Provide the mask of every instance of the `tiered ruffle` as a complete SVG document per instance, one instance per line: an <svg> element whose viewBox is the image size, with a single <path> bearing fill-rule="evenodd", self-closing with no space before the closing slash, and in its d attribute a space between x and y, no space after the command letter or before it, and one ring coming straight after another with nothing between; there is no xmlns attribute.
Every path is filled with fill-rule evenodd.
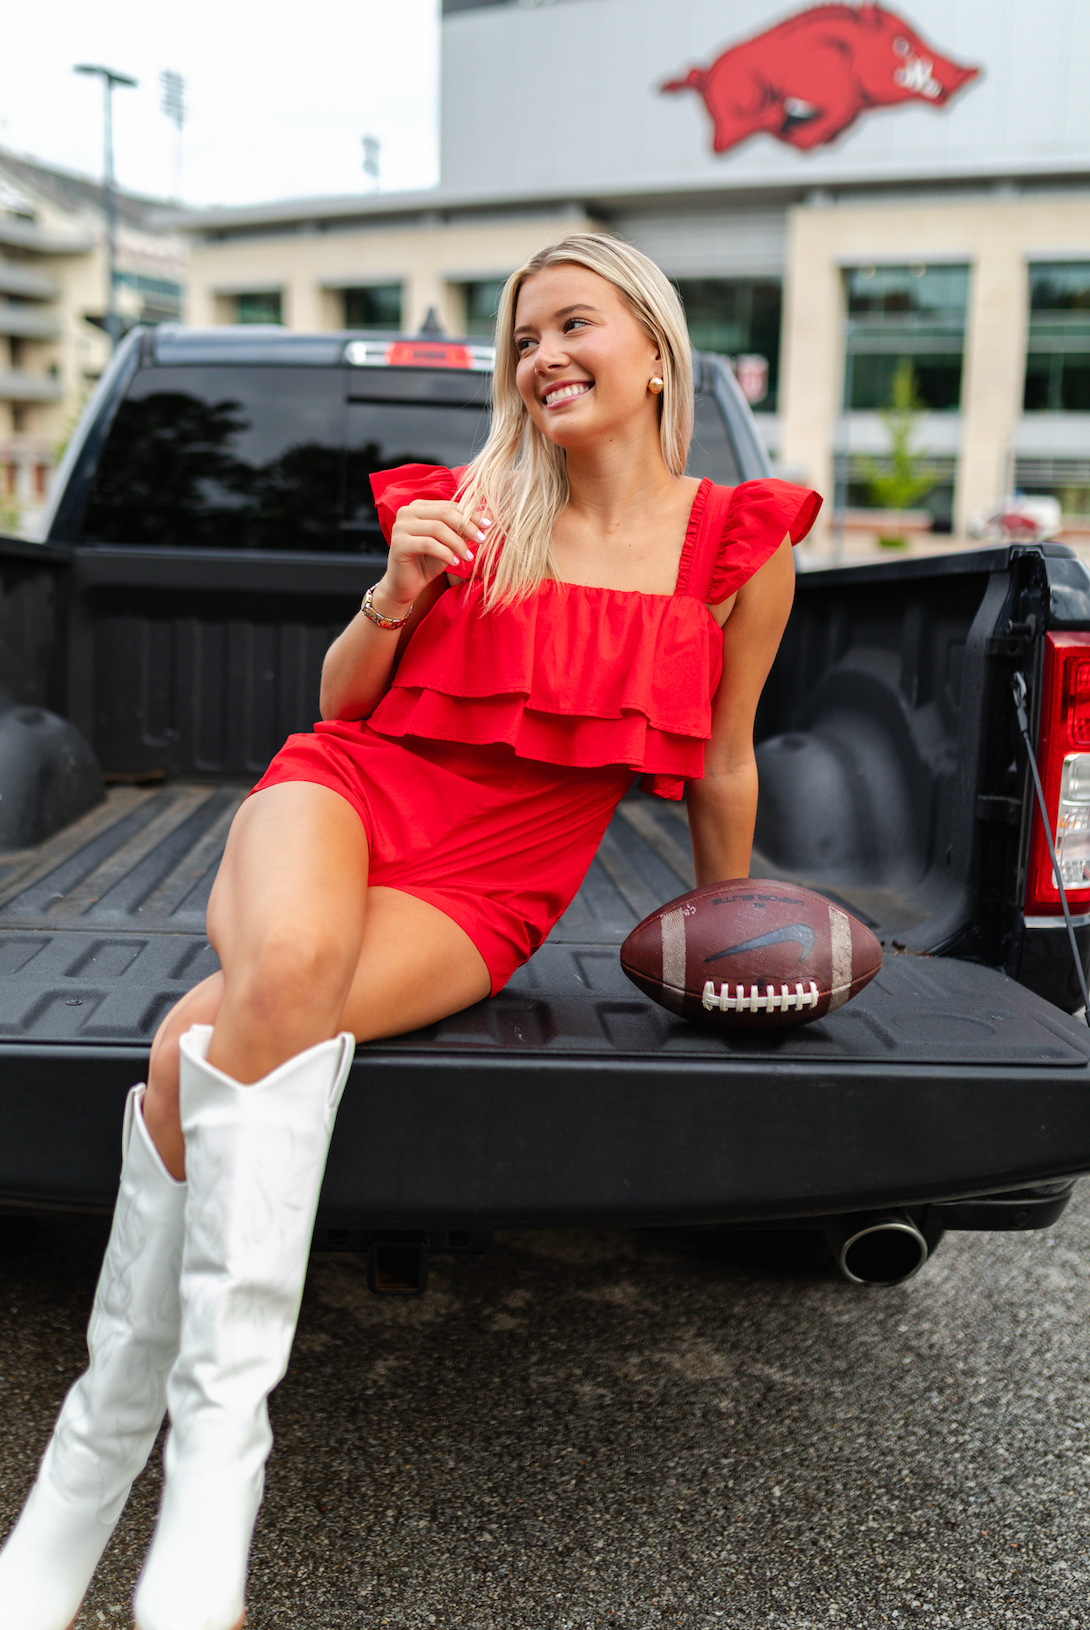
<svg viewBox="0 0 1090 1630"><path fill-rule="evenodd" d="M643 595L548 582L529 598L491 611L482 608L482 586L477 582L441 595L407 648L390 689L370 718L371 727L385 736L414 736L465 743L507 743L519 757L577 767L617 765L675 782L702 774L704 746L711 734L711 701L721 668L721 634L709 612L687 597Z"/></svg>
<svg viewBox="0 0 1090 1630"><path fill-rule="evenodd" d="M531 597L491 610L485 609L479 578L442 594L414 633L390 687L368 721L379 734L482 745L504 743L525 759L584 768L623 764L642 776L645 789L671 799L681 798L686 780L703 776L705 743L711 738L711 704L722 670L722 632L704 604L724 601L768 559L788 533L795 542L808 531L822 500L804 489L772 480L745 483L731 494L702 482L691 514L679 570L678 591L669 597L546 581ZM398 508L415 498L453 499L464 471L412 464L371 478L380 520L388 539ZM714 512L718 537L707 536Z"/></svg>

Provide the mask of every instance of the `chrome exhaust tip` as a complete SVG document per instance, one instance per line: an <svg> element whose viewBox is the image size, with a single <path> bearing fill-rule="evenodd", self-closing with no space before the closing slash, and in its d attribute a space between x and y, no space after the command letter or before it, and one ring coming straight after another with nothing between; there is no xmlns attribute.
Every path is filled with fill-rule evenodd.
<svg viewBox="0 0 1090 1630"><path fill-rule="evenodd" d="M825 1227L826 1241L843 1277L853 1283L870 1287L890 1287L906 1283L921 1270L930 1255L928 1241L906 1213L897 1211L869 1214L858 1214L837 1219Z"/></svg>

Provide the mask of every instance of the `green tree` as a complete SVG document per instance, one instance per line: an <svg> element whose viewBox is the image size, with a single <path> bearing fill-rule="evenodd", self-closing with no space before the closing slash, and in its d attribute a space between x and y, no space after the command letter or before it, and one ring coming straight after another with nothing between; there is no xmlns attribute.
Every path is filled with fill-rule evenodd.
<svg viewBox="0 0 1090 1630"><path fill-rule="evenodd" d="M0 535L17 536L21 520L21 509L14 495L0 492Z"/></svg>
<svg viewBox="0 0 1090 1630"><path fill-rule="evenodd" d="M889 439L887 461L882 463L870 458L860 460L860 472L868 486L871 499L876 507L894 510L908 509L934 487L934 478L923 470L924 455L913 445L923 407L917 396L914 372L910 361L902 358L893 375L890 405L880 415ZM881 542L903 546L906 540L882 538Z"/></svg>

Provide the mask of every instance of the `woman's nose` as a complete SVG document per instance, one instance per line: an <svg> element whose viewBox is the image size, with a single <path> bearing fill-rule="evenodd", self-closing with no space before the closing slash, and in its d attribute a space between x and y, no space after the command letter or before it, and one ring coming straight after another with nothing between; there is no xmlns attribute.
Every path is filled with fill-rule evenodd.
<svg viewBox="0 0 1090 1630"><path fill-rule="evenodd" d="M535 367L538 374L545 374L557 368L565 365L567 359L559 336L542 335L536 348Z"/></svg>

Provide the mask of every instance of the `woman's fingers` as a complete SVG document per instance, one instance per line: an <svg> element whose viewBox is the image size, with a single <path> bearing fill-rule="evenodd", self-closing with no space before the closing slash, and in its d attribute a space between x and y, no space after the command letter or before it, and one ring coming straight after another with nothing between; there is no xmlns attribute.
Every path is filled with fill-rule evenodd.
<svg viewBox="0 0 1090 1630"><path fill-rule="evenodd" d="M484 533L473 522L467 522L454 505L429 504L425 506L415 503L400 510L393 532L391 549L399 553L428 554L450 563L460 564L473 558L474 546L484 540ZM428 514L415 513L425 507L434 513Z"/></svg>
<svg viewBox="0 0 1090 1630"><path fill-rule="evenodd" d="M484 542L485 532L476 520L467 517L455 503L423 500L416 500L399 512L399 519L402 514L412 520L418 519L424 523L436 522L447 527L472 544Z"/></svg>
<svg viewBox="0 0 1090 1630"><path fill-rule="evenodd" d="M416 557L425 556L441 561L444 565L454 564L460 567L473 558L473 551L454 530L438 522L430 522L425 529L407 528L404 537L396 539L390 553L396 558Z"/></svg>

